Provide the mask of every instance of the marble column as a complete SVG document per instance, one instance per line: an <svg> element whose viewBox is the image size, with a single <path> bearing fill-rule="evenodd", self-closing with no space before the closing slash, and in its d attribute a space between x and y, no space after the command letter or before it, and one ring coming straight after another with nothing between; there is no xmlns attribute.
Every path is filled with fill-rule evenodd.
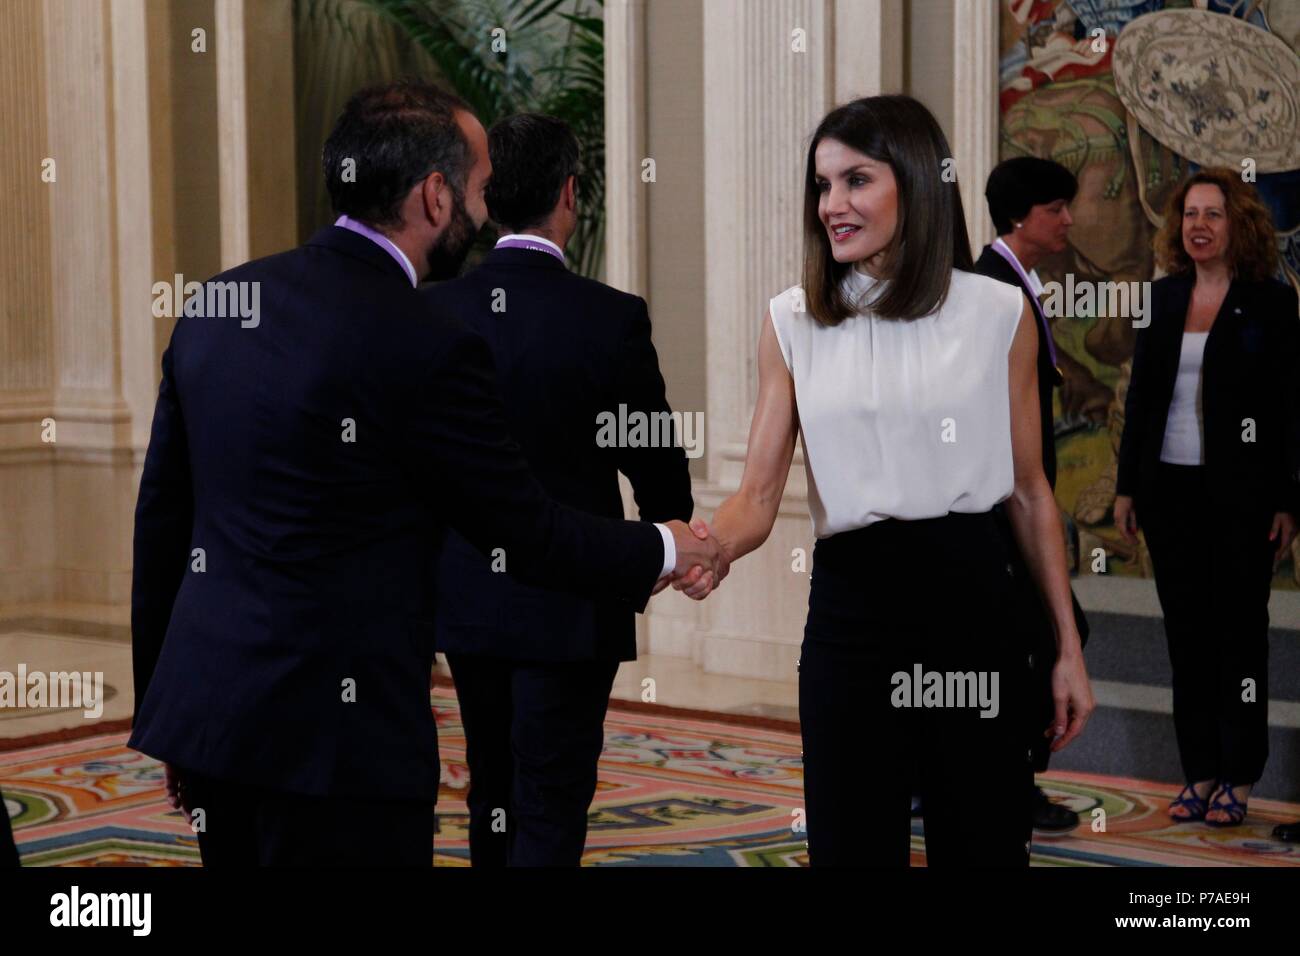
<svg viewBox="0 0 1300 956"><path fill-rule="evenodd" d="M954 127L950 134L973 255L978 258L980 250L996 236L984 197L984 187L998 157L999 116L998 103L999 4L962 1L953 5L954 62L953 67Z"/></svg>
<svg viewBox="0 0 1300 956"><path fill-rule="evenodd" d="M178 57L205 58L224 48L221 31L208 29L206 50L190 50L190 18L212 16L212 0L10 0L0 6L0 168L9 187L0 194L0 216L13 226L0 241L0 432L0 623L73 620L113 624L120 635L129 610L133 508L156 397L160 357L173 321L152 316L153 284L191 267L175 254L177 235L240 225L244 250L273 252L294 242L293 161L292 85L290 0L275 0L224 14L242 36L243 62L227 60L224 68L267 97L267 106L227 113L229 131L248 148L243 155L244 186L223 196L219 217L177 218L193 193L218 193L217 175L196 178L188 174L187 151L218 148L217 142L172 139L176 117L217 110L216 91L196 99ZM187 167L184 198L177 194L177 166Z"/></svg>
<svg viewBox="0 0 1300 956"><path fill-rule="evenodd" d="M217 75L218 150L220 171L221 229L221 263L224 270L246 261L296 246L297 218L294 155L293 21L291 0L215 0Z"/></svg>
<svg viewBox="0 0 1300 956"><path fill-rule="evenodd" d="M607 0L604 7L606 48L605 73L605 167L606 173L605 282L621 290L644 296L646 292L647 248L645 238L645 194L640 178L640 163L645 154L645 123L644 0Z"/></svg>
<svg viewBox="0 0 1300 956"><path fill-rule="evenodd" d="M707 287L705 308L708 363L708 393L705 440L708 480L697 484L696 501L708 512L739 487L757 385L756 346L770 298L800 280L802 185L808 139L820 117L835 103L835 4L824 0L781 0L759 5L733 0L705 5L705 140ZM697 608L692 628L651 628L651 650L692 657L705 671L778 679L792 679L807 597L807 573L792 570L794 549L810 550L812 541L801 452L797 452L775 528L765 546L736 564L722 588Z"/></svg>
<svg viewBox="0 0 1300 956"><path fill-rule="evenodd" d="M834 8L835 41L834 84L836 104L861 97L902 92L903 85L904 19L903 0L836 0Z"/></svg>
<svg viewBox="0 0 1300 956"><path fill-rule="evenodd" d="M52 413L55 382L52 284L51 193L57 184L44 181L41 174L58 176L57 161L52 168L45 70L44 7L35 0L0 5L0 36L5 48L0 60L0 171L7 187L0 191L0 217L14 227L0 231L0 292L6 307L0 313L0 483L0 605L21 599L44 600L53 592L54 539L49 530L53 523L52 448L41 441L41 421Z"/></svg>

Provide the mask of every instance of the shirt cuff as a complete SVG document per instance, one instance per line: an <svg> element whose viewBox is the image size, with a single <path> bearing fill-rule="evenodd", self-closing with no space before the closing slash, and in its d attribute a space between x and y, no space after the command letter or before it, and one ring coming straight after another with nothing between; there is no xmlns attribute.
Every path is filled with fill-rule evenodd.
<svg viewBox="0 0 1300 956"><path fill-rule="evenodd" d="M655 526L659 531L662 537L664 546L664 565L658 578L662 578L675 570L677 559L675 541L671 531L663 524L656 523Z"/></svg>

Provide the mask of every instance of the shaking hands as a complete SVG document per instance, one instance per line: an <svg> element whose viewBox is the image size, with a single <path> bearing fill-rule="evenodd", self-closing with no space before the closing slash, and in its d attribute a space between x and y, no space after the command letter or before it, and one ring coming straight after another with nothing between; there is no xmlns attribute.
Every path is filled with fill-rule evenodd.
<svg viewBox="0 0 1300 956"><path fill-rule="evenodd" d="M703 599L726 577L731 562L721 544L703 519L694 518L689 526L679 520L668 521L665 525L674 537L677 559L674 571L660 580L652 593L658 593L671 582L674 588L697 600Z"/></svg>

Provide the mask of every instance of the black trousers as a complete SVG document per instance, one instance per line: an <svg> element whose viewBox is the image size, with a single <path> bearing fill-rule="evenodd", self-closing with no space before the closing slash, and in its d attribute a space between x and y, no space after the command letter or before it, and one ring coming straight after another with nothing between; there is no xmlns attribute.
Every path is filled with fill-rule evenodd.
<svg viewBox="0 0 1300 956"><path fill-rule="evenodd" d="M185 805L204 814L191 816L191 826L201 821L203 827L197 834L203 866L212 868L270 866L299 867L430 867L433 861L434 805L428 802L307 796L223 781L190 772L181 772Z"/></svg>
<svg viewBox="0 0 1300 956"><path fill-rule="evenodd" d="M1172 673L1174 724L1181 762L1187 781L1224 780L1234 784L1252 784L1261 777L1268 753L1268 606L1276 541L1267 540L1273 514L1257 509L1252 513L1208 508L1204 467L1160 463L1155 489L1136 510L1149 548L1163 614ZM1254 681L1253 701L1244 686L1247 680Z"/></svg>
<svg viewBox="0 0 1300 956"><path fill-rule="evenodd" d="M470 780L468 797L471 864L476 867L525 866L578 866L585 846L588 813L596 788L598 759L603 748L605 715L618 661L532 662L448 653L466 737L466 754Z"/></svg>
<svg viewBox="0 0 1300 956"><path fill-rule="evenodd" d="M914 521L889 520L819 540L815 546L808 619L798 668L809 864L907 867L910 856L910 802L914 779L922 796L928 866L1027 866L1031 831L1032 767L1025 729L1029 655L1021 616L1014 613L1010 545L989 512ZM917 699L916 674L924 685L937 673L945 688L937 700ZM968 682L964 698L955 692L965 674L991 692L978 707Z"/></svg>
<svg viewBox="0 0 1300 956"><path fill-rule="evenodd" d="M8 813L4 806L3 794L0 794L0 869L16 868L20 866L19 858Z"/></svg>

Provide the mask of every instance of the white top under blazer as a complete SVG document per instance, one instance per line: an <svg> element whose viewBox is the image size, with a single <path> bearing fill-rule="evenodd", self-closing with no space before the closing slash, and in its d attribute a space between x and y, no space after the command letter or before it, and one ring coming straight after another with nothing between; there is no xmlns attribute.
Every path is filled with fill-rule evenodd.
<svg viewBox="0 0 1300 956"><path fill-rule="evenodd" d="M1183 332L1175 387L1171 399L1159 461L1191 466L1204 465L1202 399L1202 373L1204 352L1209 332Z"/></svg>
<svg viewBox="0 0 1300 956"><path fill-rule="evenodd" d="M1009 352L1025 302L1020 288L987 277L954 270L947 299L936 313L914 320L886 319L862 310L835 326L821 326L805 308L800 285L769 300L773 326L794 384L814 532L818 539L890 518L909 520L939 517L951 512L980 513L1009 497L1014 488L1009 389ZM869 297L877 281L854 268L843 278L852 296Z"/></svg>

